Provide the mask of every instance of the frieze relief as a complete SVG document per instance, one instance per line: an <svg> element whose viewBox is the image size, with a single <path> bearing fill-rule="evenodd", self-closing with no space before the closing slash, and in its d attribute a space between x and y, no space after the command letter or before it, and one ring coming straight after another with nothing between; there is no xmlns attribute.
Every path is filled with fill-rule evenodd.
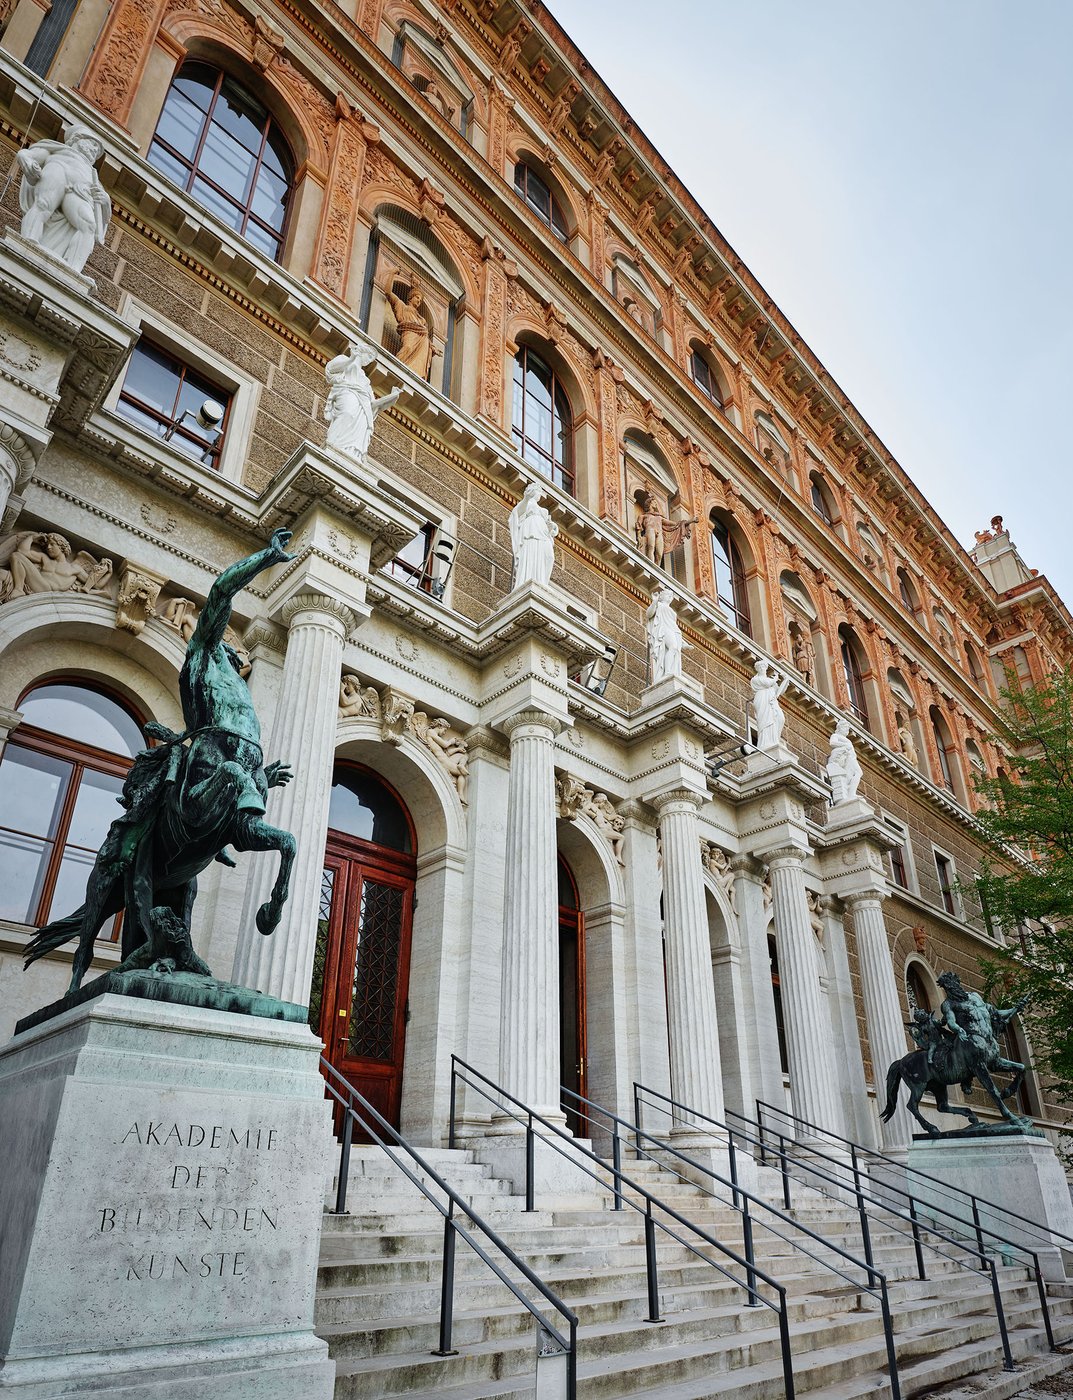
<svg viewBox="0 0 1073 1400"><path fill-rule="evenodd" d="M86 550L76 551L65 537L55 532L28 530L11 534L0 540L0 603L31 594L72 592L107 596L111 594L113 562L109 557L98 558Z"/></svg>
<svg viewBox="0 0 1073 1400"><path fill-rule="evenodd" d="M339 720L355 717L370 719L379 725L382 741L398 746L407 734L425 747L451 780L462 805L468 806L468 743L444 717L435 717L417 708L414 700L389 687L382 688L364 684L358 676L348 673L341 677L338 706Z"/></svg>

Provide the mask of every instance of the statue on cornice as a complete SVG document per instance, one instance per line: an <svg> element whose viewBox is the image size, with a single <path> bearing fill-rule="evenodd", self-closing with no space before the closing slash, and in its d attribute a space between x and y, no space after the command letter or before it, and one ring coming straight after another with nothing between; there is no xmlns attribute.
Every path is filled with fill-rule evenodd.
<svg viewBox="0 0 1073 1400"><path fill-rule="evenodd" d="M649 684L654 685L671 677L682 676L682 654L685 643L672 606L673 592L668 586L660 586L656 591L645 615L649 663Z"/></svg>
<svg viewBox="0 0 1073 1400"><path fill-rule="evenodd" d="M778 673L773 673L767 658L759 657L755 663L755 673L750 683L752 694L752 705L757 731L756 748L763 752L778 751L786 718L779 701L789 685L789 676L779 678Z"/></svg>
<svg viewBox="0 0 1073 1400"><path fill-rule="evenodd" d="M365 369L376 361L377 355L375 348L351 344L347 351L336 356L324 367L329 390L323 415L329 426L325 439L328 447L352 457L360 464L364 462L371 440L377 415L384 409L390 407L399 397L399 389L377 399Z"/></svg>
<svg viewBox="0 0 1073 1400"><path fill-rule="evenodd" d="M22 237L65 264L75 273L81 273L95 244L103 242L111 212L111 202L94 167L103 153L103 144L89 128L73 122L62 141L42 140L16 153L22 177L19 195L23 216L20 229Z"/></svg>
<svg viewBox="0 0 1073 1400"><path fill-rule="evenodd" d="M525 489L522 498L512 511L509 518L510 539L514 558L513 589L531 581L545 587L549 583L554 563L554 540L558 533L558 526L552 521L549 511L540 504L542 488L538 483L530 483Z"/></svg>
<svg viewBox="0 0 1073 1400"><path fill-rule="evenodd" d="M830 753L826 766L826 772L831 785L833 806L856 798L863 772L849 735L849 721L843 716L837 722L835 730L829 739Z"/></svg>

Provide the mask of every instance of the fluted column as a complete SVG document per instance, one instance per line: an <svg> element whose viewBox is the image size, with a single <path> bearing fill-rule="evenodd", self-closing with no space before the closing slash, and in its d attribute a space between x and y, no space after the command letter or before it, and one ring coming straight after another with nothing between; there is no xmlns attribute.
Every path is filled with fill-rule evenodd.
<svg viewBox="0 0 1073 1400"><path fill-rule="evenodd" d="M817 973L816 939L812 929L802 866L803 852L793 847L766 854L772 891L793 1113L822 1128L837 1132L841 1124L837 1106L831 1042L831 1022L820 989Z"/></svg>
<svg viewBox="0 0 1073 1400"><path fill-rule="evenodd" d="M510 738L510 770L508 783L501 1012L500 1079L505 1089L545 1115L560 1115L558 920L556 816L554 781L554 741L562 725L557 718L532 708L511 716L501 726Z"/></svg>
<svg viewBox="0 0 1073 1400"><path fill-rule="evenodd" d="M270 794L267 821L294 834L298 848L287 901L280 924L272 934L262 937L255 924L256 911L267 898L276 874L276 856L258 853L246 858L255 862L248 884L233 973L234 981L287 1001L308 1004L316 939L317 919L336 739L338 689L344 640L357 621L357 614L329 595L310 592L287 601L281 614L289 629L279 701L271 728L275 752L268 756L289 763L295 772L290 784Z"/></svg>
<svg viewBox="0 0 1073 1400"><path fill-rule="evenodd" d="M652 799L658 810L663 864L664 921L671 1087L671 1095L681 1103L722 1121L724 1109L714 986L704 885L701 870L697 811L703 798L690 790L678 789ZM683 1115L678 1126L688 1130L690 1120Z"/></svg>
<svg viewBox="0 0 1073 1400"><path fill-rule="evenodd" d="M885 891L870 889L843 895L843 901L852 912L868 1038L877 1106L881 1109L885 1100L885 1077L891 1063L902 1058L907 1052L906 1037L897 985L882 908ZM906 1150L911 1138L910 1120L901 1105L889 1123L881 1123L882 1145L884 1150Z"/></svg>

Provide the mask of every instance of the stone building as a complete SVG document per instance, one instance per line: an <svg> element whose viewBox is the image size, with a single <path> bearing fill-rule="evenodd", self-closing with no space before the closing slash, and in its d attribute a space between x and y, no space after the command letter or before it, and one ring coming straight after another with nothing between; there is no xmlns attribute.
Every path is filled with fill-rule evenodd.
<svg viewBox="0 0 1073 1400"><path fill-rule="evenodd" d="M507 0L297 0L7 0L0 68L5 238L0 261L0 1038L24 1012L62 995L70 975L70 947L21 970L33 928L73 909L147 720L182 729L176 682L186 643L215 573L286 526L298 557L240 595L232 639L266 728L266 756L291 762L296 779L270 797L269 819L298 836L299 856L283 925L266 940L252 923L275 869L262 855L204 876L194 921L196 947L218 974L309 1005L330 1059L419 1143L444 1140L453 1052L539 1108L559 1112L561 1082L625 1113L637 1080L715 1116L773 1102L863 1141L904 1147L909 1123L900 1112L881 1132L869 1093L876 1073L903 1052L910 1001L938 1006L935 974L947 966L978 983L977 959L1016 932L993 926L971 891L982 852L972 779L1004 764L991 739L1003 667L1033 680L1073 655L1073 623L1046 579L1025 568L998 517L966 552L544 7ZM18 238L21 152L78 124L96 135L111 215L81 275ZM363 462L324 447L325 364L352 342L377 346L376 392L398 391ZM508 515L532 482L558 529L551 585L515 584ZM787 678L782 739L757 749L748 703L758 658ZM651 675L645 613L662 586L685 639L680 675ZM832 731L843 714L863 772L858 799L833 805L824 772ZM97 942L97 969L120 959L115 925ZM1039 1083L1030 1076L1023 1108L1046 1119Z"/></svg>

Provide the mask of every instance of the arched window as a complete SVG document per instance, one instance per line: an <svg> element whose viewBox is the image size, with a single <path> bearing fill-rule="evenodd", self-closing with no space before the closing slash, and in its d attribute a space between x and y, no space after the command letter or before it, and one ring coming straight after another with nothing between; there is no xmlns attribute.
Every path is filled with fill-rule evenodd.
<svg viewBox="0 0 1073 1400"><path fill-rule="evenodd" d="M933 738L937 752L941 776L943 784L950 792L955 792L952 754L954 746L952 737L936 706L930 706L929 716Z"/></svg>
<svg viewBox="0 0 1073 1400"><path fill-rule="evenodd" d="M909 613L915 617L921 608L916 588L907 570L903 567L898 567L897 572L898 591L901 601Z"/></svg>
<svg viewBox="0 0 1073 1400"><path fill-rule="evenodd" d="M813 472L810 477L810 498L813 511L827 526L833 526L836 516L836 512L828 487L819 473Z"/></svg>
<svg viewBox="0 0 1073 1400"><path fill-rule="evenodd" d="M982 683L984 679L984 672L979 653L971 642L965 641L964 646L967 668L970 676L976 683Z"/></svg>
<svg viewBox="0 0 1073 1400"><path fill-rule="evenodd" d="M558 239L566 243L569 237L567 223L562 208L543 177L526 161L518 161L514 171L514 186L517 193L542 222L546 224Z"/></svg>
<svg viewBox="0 0 1073 1400"><path fill-rule="evenodd" d="M839 629L840 654L851 712L866 728L871 729L864 683L864 670L857 641L848 627L842 625Z"/></svg>
<svg viewBox="0 0 1073 1400"><path fill-rule="evenodd" d="M294 177L294 159L278 127L262 104L244 87L217 68L197 61L184 64L170 86L147 157L149 163L273 260L279 260Z"/></svg>
<svg viewBox="0 0 1073 1400"><path fill-rule="evenodd" d="M568 493L574 493L574 478L572 440L572 414L569 399L555 372L537 353L523 345L515 357L513 381L512 433L515 444L523 458Z"/></svg>
<svg viewBox="0 0 1073 1400"><path fill-rule="evenodd" d="M907 993L910 1006L915 1005L924 1011L932 1012L933 1008L931 995L920 967L915 963L910 963L906 971L905 980Z"/></svg>
<svg viewBox="0 0 1073 1400"><path fill-rule="evenodd" d="M728 524L713 512L711 519L711 543L717 599L727 612L733 625L748 636L752 635L751 623L744 566L741 555Z"/></svg>
<svg viewBox="0 0 1073 1400"><path fill-rule="evenodd" d="M690 353L690 374L697 388L719 409L723 410L725 406L723 397L715 372L701 349L694 345Z"/></svg>
<svg viewBox="0 0 1073 1400"><path fill-rule="evenodd" d="M140 718L113 696L82 681L50 681L31 690L20 703L24 719L7 744L0 765L0 918L37 926L74 912L83 901L87 879L109 826L122 813L117 801L134 755L145 747ZM115 937L118 920L114 920L101 937Z"/></svg>

